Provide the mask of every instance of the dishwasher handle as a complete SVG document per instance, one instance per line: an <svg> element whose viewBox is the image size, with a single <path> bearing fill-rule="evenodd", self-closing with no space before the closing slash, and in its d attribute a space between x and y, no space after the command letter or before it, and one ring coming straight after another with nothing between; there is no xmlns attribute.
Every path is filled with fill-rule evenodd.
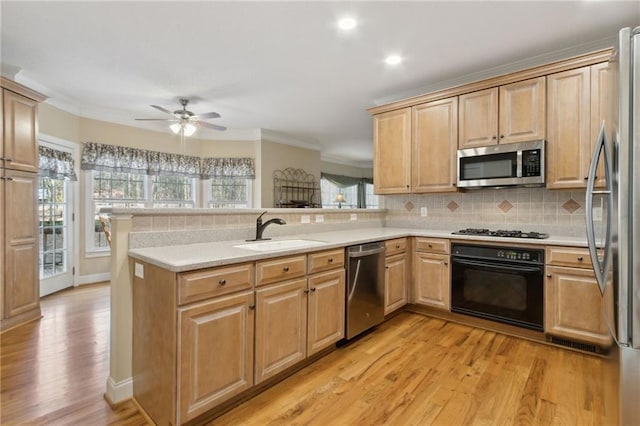
<svg viewBox="0 0 640 426"><path fill-rule="evenodd" d="M350 249L348 252L348 257L351 258L358 258L375 254L380 253L384 253L385 251L385 247L383 244L382 246L362 251L353 251L353 253Z"/></svg>

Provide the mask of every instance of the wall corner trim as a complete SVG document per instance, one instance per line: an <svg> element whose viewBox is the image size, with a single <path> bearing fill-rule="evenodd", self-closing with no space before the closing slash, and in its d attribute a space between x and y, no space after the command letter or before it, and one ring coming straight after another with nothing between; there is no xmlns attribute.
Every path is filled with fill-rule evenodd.
<svg viewBox="0 0 640 426"><path fill-rule="evenodd" d="M104 396L108 403L113 406L120 403L130 399L133 397L133 380L131 377L116 383L111 377L108 377L106 385L106 390Z"/></svg>

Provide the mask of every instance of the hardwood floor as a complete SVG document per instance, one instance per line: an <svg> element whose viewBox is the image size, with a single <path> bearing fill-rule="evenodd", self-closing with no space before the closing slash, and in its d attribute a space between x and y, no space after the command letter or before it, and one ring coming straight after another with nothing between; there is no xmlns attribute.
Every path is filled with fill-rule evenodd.
<svg viewBox="0 0 640 426"><path fill-rule="evenodd" d="M268 390L213 421L209 425L403 425L509 424L604 425L600 375L603 366L600 358L410 313L401 313L362 338L333 352ZM7 332L2 335L0 376L1 424L94 425L109 424L144 425L146 420L129 401L113 412L102 397L108 372L109 285L94 285L62 292L42 299L43 320Z"/></svg>

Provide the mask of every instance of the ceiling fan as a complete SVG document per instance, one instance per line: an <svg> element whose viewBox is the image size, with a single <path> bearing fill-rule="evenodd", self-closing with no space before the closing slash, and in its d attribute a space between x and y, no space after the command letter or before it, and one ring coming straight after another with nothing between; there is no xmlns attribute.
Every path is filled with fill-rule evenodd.
<svg viewBox="0 0 640 426"><path fill-rule="evenodd" d="M172 112L160 106L154 105L150 106L171 116L171 118L137 118L134 120L143 121L166 121L175 123L170 126L170 127L173 132L177 134L182 132L183 136L191 136L195 131L197 127L209 128L221 131L226 130L226 127L217 125L203 121L203 119L219 118L221 116L216 112L210 112L202 114L196 114L186 109L189 102L188 99L181 98L180 101L182 108Z"/></svg>

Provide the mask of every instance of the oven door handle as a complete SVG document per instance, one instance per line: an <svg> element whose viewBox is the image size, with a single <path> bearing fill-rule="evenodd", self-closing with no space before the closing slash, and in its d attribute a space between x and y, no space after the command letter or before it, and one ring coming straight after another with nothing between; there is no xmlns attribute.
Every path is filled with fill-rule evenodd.
<svg viewBox="0 0 640 426"><path fill-rule="evenodd" d="M498 265L493 263L476 261L466 260L459 259L454 257L453 261L457 263L470 266L474 266L486 268L490 268L496 270L500 270L512 272L538 273L543 274L542 268L534 267L525 267L513 265L505 266Z"/></svg>

